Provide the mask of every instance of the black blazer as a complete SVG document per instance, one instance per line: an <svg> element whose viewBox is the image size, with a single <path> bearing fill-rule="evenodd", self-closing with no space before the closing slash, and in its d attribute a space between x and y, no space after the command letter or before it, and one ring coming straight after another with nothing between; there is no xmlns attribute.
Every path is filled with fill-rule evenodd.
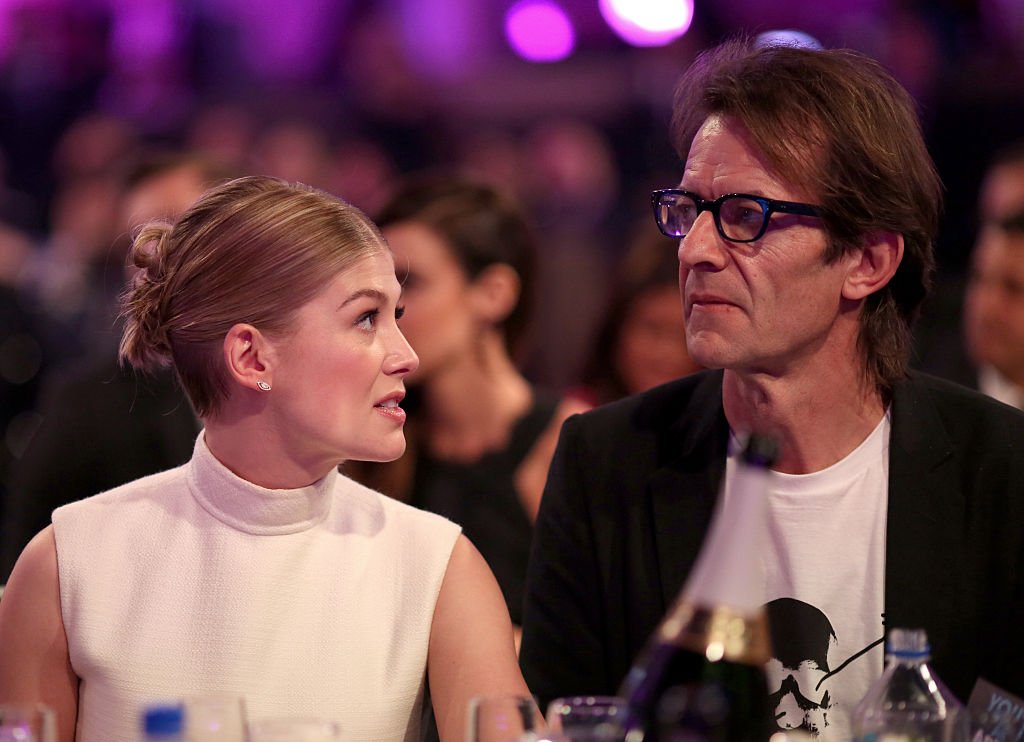
<svg viewBox="0 0 1024 742"><path fill-rule="evenodd" d="M703 372L569 419L562 429L536 525L525 600L521 662L528 684L544 703L562 694L614 694L633 660L681 587L703 542L723 476L729 430L722 406L722 371ZM953 383L915 373L894 388L890 449L885 600L886 626L926 628L937 673L965 701L979 675L1017 694L1024 693L1024 414Z"/></svg>

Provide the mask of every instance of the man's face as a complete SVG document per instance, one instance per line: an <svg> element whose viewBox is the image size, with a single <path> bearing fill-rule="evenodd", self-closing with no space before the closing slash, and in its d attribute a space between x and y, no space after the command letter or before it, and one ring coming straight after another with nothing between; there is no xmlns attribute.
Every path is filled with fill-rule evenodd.
<svg viewBox="0 0 1024 742"><path fill-rule="evenodd" d="M827 266L823 260L827 236L818 218L774 213L765 234L755 242L744 244L726 241L716 230L711 212L703 212L679 245L680 279L689 352L696 362L707 367L779 374L797 370L818 353L829 350L839 318L856 323L855 310L842 300L843 285L853 264L849 255ZM707 119L692 145L680 187L709 200L731 193L745 193L774 199L814 203L812 195L791 186L775 175L752 143L744 127L733 120L713 115Z"/></svg>
<svg viewBox="0 0 1024 742"><path fill-rule="evenodd" d="M974 363L990 365L1016 384L1024 386L1024 233L1008 231L999 226L998 222L1024 211L1024 163L996 167L985 180L980 201L982 226L972 256L970 277L965 299L964 330L968 351Z"/></svg>

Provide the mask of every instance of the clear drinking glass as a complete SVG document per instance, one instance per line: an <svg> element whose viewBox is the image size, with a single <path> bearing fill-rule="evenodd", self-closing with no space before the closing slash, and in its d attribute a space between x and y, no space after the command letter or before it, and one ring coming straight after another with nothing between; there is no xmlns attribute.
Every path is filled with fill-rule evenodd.
<svg viewBox="0 0 1024 742"><path fill-rule="evenodd" d="M626 714L627 705L625 699L613 696L575 696L555 699L548 706L546 720L551 730L563 735L573 742L615 742L624 738L625 732L623 724Z"/></svg>
<svg viewBox="0 0 1024 742"><path fill-rule="evenodd" d="M0 742L56 742L56 714L52 709L42 703L0 703Z"/></svg>
<svg viewBox="0 0 1024 742"><path fill-rule="evenodd" d="M308 717L279 717L251 720L248 724L248 742L339 742L341 738L341 729L338 723L328 719Z"/></svg>
<svg viewBox="0 0 1024 742"><path fill-rule="evenodd" d="M545 728L545 721L535 699L528 695L501 695L497 696L477 696L471 699L468 706L467 731L467 742L511 742L520 740L525 735L535 733Z"/></svg>
<svg viewBox="0 0 1024 742"><path fill-rule="evenodd" d="M186 698L185 703L185 742L245 742L245 707L242 697L227 695L212 695Z"/></svg>

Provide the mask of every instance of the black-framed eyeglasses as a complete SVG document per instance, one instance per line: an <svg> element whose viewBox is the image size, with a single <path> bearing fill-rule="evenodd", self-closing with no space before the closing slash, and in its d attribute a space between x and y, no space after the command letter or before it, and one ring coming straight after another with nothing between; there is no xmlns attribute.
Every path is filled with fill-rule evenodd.
<svg viewBox="0 0 1024 742"><path fill-rule="evenodd" d="M662 189L652 192L652 205L656 222L661 232L668 237L682 238L689 232L701 212L711 211L718 233L726 240L739 243L747 243L755 241L762 237L767 229L771 215L775 212L808 216L820 217L822 213L820 207L803 203L776 200L748 194L736 193L723 195L713 200L706 200L691 192L680 189Z"/></svg>

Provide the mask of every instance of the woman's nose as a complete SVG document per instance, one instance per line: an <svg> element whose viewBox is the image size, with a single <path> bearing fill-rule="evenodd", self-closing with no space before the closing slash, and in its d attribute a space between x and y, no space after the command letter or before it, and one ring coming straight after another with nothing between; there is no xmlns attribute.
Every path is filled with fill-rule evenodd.
<svg viewBox="0 0 1024 742"><path fill-rule="evenodd" d="M398 330L391 350L385 358L383 370L386 374L393 375L397 374L406 375L415 371L419 365L419 358L403 334Z"/></svg>

